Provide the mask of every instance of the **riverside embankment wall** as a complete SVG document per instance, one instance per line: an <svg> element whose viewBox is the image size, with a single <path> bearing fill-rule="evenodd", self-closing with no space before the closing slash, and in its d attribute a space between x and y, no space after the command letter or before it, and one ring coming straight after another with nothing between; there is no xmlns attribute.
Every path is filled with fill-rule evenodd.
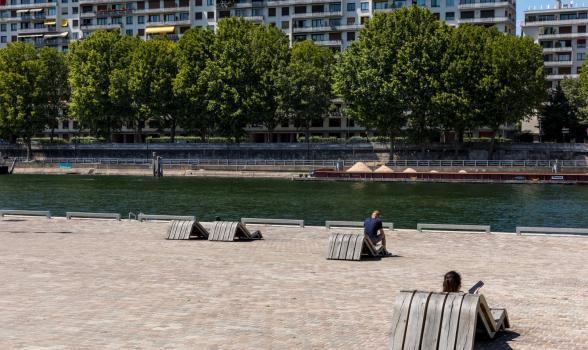
<svg viewBox="0 0 588 350"><path fill-rule="evenodd" d="M57 158L137 158L149 159L154 151L166 159L256 159L301 160L323 160L354 159L380 161L386 161L390 159L425 160L553 160L588 160L588 144L535 144L523 143L496 144L492 150L490 143L474 143L457 146L446 144L412 145L399 144L392 147L388 144L373 143L359 144L284 144L117 144L32 146L34 159ZM21 145L0 145L0 155L10 157L26 157L26 148Z"/></svg>

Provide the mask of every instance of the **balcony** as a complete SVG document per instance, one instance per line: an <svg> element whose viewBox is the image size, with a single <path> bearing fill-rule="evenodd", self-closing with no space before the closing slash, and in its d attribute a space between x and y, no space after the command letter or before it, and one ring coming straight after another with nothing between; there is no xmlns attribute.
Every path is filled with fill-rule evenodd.
<svg viewBox="0 0 588 350"><path fill-rule="evenodd" d="M547 34L539 34L539 38L542 39L564 39L583 38L588 37L588 33L574 33L554 34L551 33Z"/></svg>
<svg viewBox="0 0 588 350"><path fill-rule="evenodd" d="M294 19L309 18L314 18L335 17L342 17L343 15L342 11L336 11L334 12L324 12L308 13L304 13L292 14L292 18Z"/></svg>
<svg viewBox="0 0 588 350"><path fill-rule="evenodd" d="M304 33L319 32L334 31L338 28L335 26L322 26L320 27L294 27L292 30L293 33Z"/></svg>
<svg viewBox="0 0 588 350"><path fill-rule="evenodd" d="M3 5L2 8L4 10L18 10L36 8L40 8L55 7L58 5L54 2L50 3L43 3L23 4L13 5L9 4Z"/></svg>
<svg viewBox="0 0 588 350"><path fill-rule="evenodd" d="M280 6L295 5L299 5L318 4L323 3L327 4L334 1L330 0L268 0L267 2L267 6Z"/></svg>
<svg viewBox="0 0 588 350"><path fill-rule="evenodd" d="M490 17L488 18L472 18L464 19L462 18L458 20L458 23L463 24L469 23L472 24L479 24L500 23L510 22L514 23L516 21L507 17Z"/></svg>
<svg viewBox="0 0 588 350"><path fill-rule="evenodd" d="M556 80L562 80L565 78L577 78L580 76L577 74L557 74L553 75L546 75L546 79L551 81Z"/></svg>
<svg viewBox="0 0 588 350"><path fill-rule="evenodd" d="M184 20L175 19L173 20L156 21L152 22L148 21L146 22L146 26L151 27L165 26L174 25L190 25L190 19Z"/></svg>
<svg viewBox="0 0 588 350"><path fill-rule="evenodd" d="M79 0L79 4L81 5L96 4L110 4L115 3L117 4L130 2L134 2L134 0Z"/></svg>
<svg viewBox="0 0 588 350"><path fill-rule="evenodd" d="M547 48L543 48L543 52L546 53L550 53L566 51L570 51L573 49L570 45L570 47L561 47Z"/></svg>
<svg viewBox="0 0 588 350"><path fill-rule="evenodd" d="M172 8L168 8L146 9L137 9L133 10L134 15L135 14L154 14L167 13L184 12L188 12L190 11L190 7L170 7Z"/></svg>
<svg viewBox="0 0 588 350"><path fill-rule="evenodd" d="M550 61L544 62L544 66L547 67L564 67L571 66L573 65L573 61L571 60L567 61Z"/></svg>
<svg viewBox="0 0 588 350"><path fill-rule="evenodd" d="M522 24L523 27L540 26L553 26L568 25L572 25L576 24L583 25L588 24L588 19L574 19L572 20L561 20L539 21L525 21L523 25Z"/></svg>
<svg viewBox="0 0 588 350"><path fill-rule="evenodd" d="M122 24L101 24L83 25L84 24L80 25L80 29L83 31L93 31L102 29L103 30L109 30L122 29Z"/></svg>
<svg viewBox="0 0 588 350"><path fill-rule="evenodd" d="M498 1L496 2L475 3L471 4L461 4L457 5L458 9L492 9L506 7L510 7L514 10L515 6L511 1Z"/></svg>
<svg viewBox="0 0 588 350"><path fill-rule="evenodd" d="M340 40L313 40L317 45L331 47L339 47L342 45L342 41Z"/></svg>
<svg viewBox="0 0 588 350"><path fill-rule="evenodd" d="M56 28L50 27L51 28L45 27L40 27L42 28L37 28L19 29L18 32L18 36L22 36L34 34L40 34L52 32L56 32Z"/></svg>

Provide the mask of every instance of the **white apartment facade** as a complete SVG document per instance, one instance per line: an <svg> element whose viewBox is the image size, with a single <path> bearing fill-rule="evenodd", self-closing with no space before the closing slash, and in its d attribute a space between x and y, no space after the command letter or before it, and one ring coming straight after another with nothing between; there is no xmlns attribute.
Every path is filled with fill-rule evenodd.
<svg viewBox="0 0 588 350"><path fill-rule="evenodd" d="M21 41L33 43L36 47L51 46L66 52L70 42L82 38L99 29L119 30L124 34L148 39L152 36L163 35L175 40L191 27L205 27L214 28L218 20L232 16L240 16L254 22L274 24L283 30L293 42L309 39L335 50L341 50L358 37L358 33L367 19L379 11L392 11L396 8L412 5L412 1L376 0L240 0L233 1L215 0L25 0L0 0L0 47L4 47L8 42ZM496 27L502 32L515 34L516 6L514 0L415 0L416 5L428 7L440 19L452 25L468 23Z"/></svg>
<svg viewBox="0 0 588 350"><path fill-rule="evenodd" d="M543 49L544 63L548 87L553 88L565 77L577 77L585 60L588 51L587 46L588 35L587 31L588 21L588 7L575 7L570 4L563 4L558 0L553 9L531 10L525 12L525 18L522 28L523 35L533 38Z"/></svg>

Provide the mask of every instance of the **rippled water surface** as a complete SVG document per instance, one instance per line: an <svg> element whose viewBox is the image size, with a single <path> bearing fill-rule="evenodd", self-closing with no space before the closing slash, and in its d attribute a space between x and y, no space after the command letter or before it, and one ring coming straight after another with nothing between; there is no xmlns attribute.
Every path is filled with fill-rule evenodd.
<svg viewBox="0 0 588 350"><path fill-rule="evenodd" d="M0 177L0 209L38 209L51 210L54 215L64 215L65 211L119 212L126 217L130 211L154 214L196 215L200 220L211 220L218 216L224 219L238 219L242 217L292 218L305 220L308 225L321 225L326 220L362 220L374 209L382 210L384 220L393 222L399 228L414 228L417 222L467 224L490 224L495 231L513 231L516 225L535 226L588 227L588 186L527 184L474 184L299 182L284 180L171 177L156 179L148 177L108 176L13 175Z"/></svg>

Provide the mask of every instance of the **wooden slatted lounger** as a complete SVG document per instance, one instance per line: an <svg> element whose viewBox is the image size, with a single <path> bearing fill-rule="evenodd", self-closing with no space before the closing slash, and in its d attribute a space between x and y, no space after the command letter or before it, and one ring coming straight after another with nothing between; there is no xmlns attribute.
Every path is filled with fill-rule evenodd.
<svg viewBox="0 0 588 350"><path fill-rule="evenodd" d="M473 349L477 329L483 331L488 337L492 338L500 331L510 327L508 316L505 309L490 309L487 304L483 295L458 293L444 293L409 291L401 291L395 302L392 324L390 350L414 349L461 350L469 350Z"/></svg>
<svg viewBox="0 0 588 350"><path fill-rule="evenodd" d="M262 235L258 232L253 234L247 229L245 225L240 222L215 221L211 227L210 231L210 235L208 237L208 241L225 241L246 240L250 240L263 239Z"/></svg>
<svg viewBox="0 0 588 350"><path fill-rule="evenodd" d="M209 239L209 233L198 221L186 220L173 220L168 230L168 234L167 239L172 240L178 240L201 239Z"/></svg>
<svg viewBox="0 0 588 350"><path fill-rule="evenodd" d="M377 247L373 245L372 241L365 234L345 233L334 233L330 235L327 251L327 259L338 260L350 260L359 261L362 255L367 256L375 257L379 256L383 248L381 245Z"/></svg>

